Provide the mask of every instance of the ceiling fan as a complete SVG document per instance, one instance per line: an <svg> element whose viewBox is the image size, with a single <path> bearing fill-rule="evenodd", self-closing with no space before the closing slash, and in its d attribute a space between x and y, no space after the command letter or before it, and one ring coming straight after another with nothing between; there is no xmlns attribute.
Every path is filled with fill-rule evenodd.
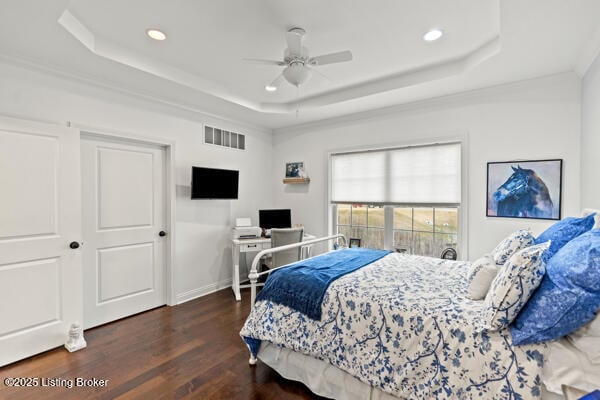
<svg viewBox="0 0 600 400"><path fill-rule="evenodd" d="M256 59L243 59L246 61L266 65L280 66L285 67L280 75L270 84L264 87L268 91L275 91L280 85L283 79L297 87L307 81L310 77L313 70L311 67L342 62L351 61L352 57L351 51L345 51L310 57L307 48L302 46L302 41L305 34L305 30L298 27L294 27L286 32L287 47L284 52L284 57L283 61L279 61Z"/></svg>

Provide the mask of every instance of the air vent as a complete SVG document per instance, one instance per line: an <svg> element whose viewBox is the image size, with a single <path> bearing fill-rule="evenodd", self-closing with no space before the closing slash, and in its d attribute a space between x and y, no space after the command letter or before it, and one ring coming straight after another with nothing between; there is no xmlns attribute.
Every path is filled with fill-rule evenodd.
<svg viewBox="0 0 600 400"><path fill-rule="evenodd" d="M208 126L205 125L204 142L208 144L232 148L236 149L245 150L245 135L234 132Z"/></svg>

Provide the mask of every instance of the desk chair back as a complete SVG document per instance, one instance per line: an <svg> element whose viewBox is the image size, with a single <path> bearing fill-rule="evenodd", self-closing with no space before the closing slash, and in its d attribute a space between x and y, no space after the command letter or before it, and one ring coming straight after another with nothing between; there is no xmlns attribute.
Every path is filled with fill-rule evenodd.
<svg viewBox="0 0 600 400"><path fill-rule="evenodd" d="M271 246L276 247L303 241L303 228L295 228L275 229L271 229ZM272 254L272 267L274 268L301 260L301 247L277 252Z"/></svg>

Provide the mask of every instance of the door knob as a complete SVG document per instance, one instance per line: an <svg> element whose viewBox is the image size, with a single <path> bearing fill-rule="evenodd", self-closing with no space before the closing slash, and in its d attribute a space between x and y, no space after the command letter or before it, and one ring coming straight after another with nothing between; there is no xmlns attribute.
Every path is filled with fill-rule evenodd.
<svg viewBox="0 0 600 400"><path fill-rule="evenodd" d="M159 234L160 237L162 237L166 236L166 232L164 231L160 231Z"/></svg>
<svg viewBox="0 0 600 400"><path fill-rule="evenodd" d="M72 249L76 249L80 247L80 244L76 241L74 241L70 243L69 246Z"/></svg>

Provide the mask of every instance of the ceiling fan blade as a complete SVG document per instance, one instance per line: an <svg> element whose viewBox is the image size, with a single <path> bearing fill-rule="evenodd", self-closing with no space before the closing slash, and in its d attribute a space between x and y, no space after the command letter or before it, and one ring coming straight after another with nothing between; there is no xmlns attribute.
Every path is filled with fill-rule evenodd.
<svg viewBox="0 0 600 400"><path fill-rule="evenodd" d="M288 47L288 50L291 55L295 55L300 56L302 53L302 39L305 33L305 31L301 28L291 28L286 34L286 39Z"/></svg>
<svg viewBox="0 0 600 400"><path fill-rule="evenodd" d="M333 80L326 75L322 73L321 72L314 68L310 68L307 66L306 66L311 72L315 72L329 82L333 82L331 81Z"/></svg>
<svg viewBox="0 0 600 400"><path fill-rule="evenodd" d="M260 65L280 66L284 66L288 65L286 63L282 61L268 60L261 59L257 59L244 58L242 61Z"/></svg>
<svg viewBox="0 0 600 400"><path fill-rule="evenodd" d="M268 87L275 88L276 91L280 86L281 86L284 81L284 77L282 73L280 73L270 84L265 87Z"/></svg>
<svg viewBox="0 0 600 400"><path fill-rule="evenodd" d="M343 52L332 53L324 55L313 57L308 60L310 65L323 65L342 62L351 61L353 58L351 51L341 51Z"/></svg>

